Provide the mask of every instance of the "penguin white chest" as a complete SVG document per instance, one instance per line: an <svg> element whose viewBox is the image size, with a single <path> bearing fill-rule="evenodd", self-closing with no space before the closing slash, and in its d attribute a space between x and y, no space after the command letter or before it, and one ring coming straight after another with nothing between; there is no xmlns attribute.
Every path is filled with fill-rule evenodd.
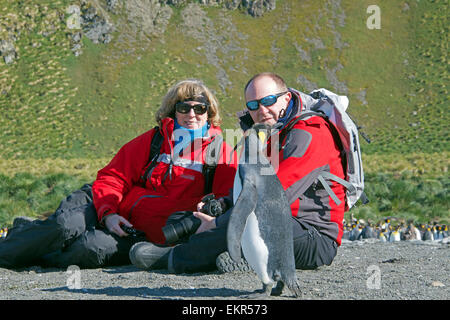
<svg viewBox="0 0 450 320"><path fill-rule="evenodd" d="M242 236L241 241L241 245L243 252L245 258L249 264L264 284L269 284L274 282L268 274L267 271L268 260L269 254L268 249L261 235L259 227L257 217L253 211L248 217Z"/></svg>
<svg viewBox="0 0 450 320"><path fill-rule="evenodd" d="M416 240L420 240L422 239L419 229L415 228L414 229L415 234L415 238Z"/></svg>

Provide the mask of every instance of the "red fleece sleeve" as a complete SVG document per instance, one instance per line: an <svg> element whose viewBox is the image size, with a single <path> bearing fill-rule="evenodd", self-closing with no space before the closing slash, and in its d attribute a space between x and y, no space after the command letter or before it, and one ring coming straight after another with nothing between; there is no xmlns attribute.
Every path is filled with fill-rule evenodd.
<svg viewBox="0 0 450 320"><path fill-rule="evenodd" d="M106 167L98 171L97 178L93 184L93 199L94 205L97 211L99 221L101 221L105 214L117 213L119 209L119 205L125 194L127 194L133 185L138 183L142 170L148 161L151 141L155 128L132 140L123 146Z"/></svg>

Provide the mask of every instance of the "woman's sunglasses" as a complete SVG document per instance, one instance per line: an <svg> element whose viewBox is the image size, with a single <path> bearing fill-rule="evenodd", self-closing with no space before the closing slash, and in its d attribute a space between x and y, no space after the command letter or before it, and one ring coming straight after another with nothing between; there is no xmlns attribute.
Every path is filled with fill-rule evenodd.
<svg viewBox="0 0 450 320"><path fill-rule="evenodd" d="M195 114L200 115L204 114L207 110L208 109L208 105L202 103L193 105L191 105L185 102L177 102L175 105L175 107L176 111L182 114L186 114L190 112L191 109L193 109Z"/></svg>
<svg viewBox="0 0 450 320"><path fill-rule="evenodd" d="M283 95L287 93L289 91L287 91L273 95L270 95L262 98L258 100L252 100L247 102L246 105L249 110L254 111L259 109L259 104L261 104L266 107L270 106L276 103L278 98Z"/></svg>

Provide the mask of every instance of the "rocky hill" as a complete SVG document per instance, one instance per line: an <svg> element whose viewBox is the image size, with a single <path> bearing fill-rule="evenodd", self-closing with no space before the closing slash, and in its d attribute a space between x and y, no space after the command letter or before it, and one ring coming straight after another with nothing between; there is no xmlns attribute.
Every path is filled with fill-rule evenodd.
<svg viewBox="0 0 450 320"><path fill-rule="evenodd" d="M379 4L379 28L370 27L377 12L370 10L371 1L327 0L98 0L14 1L0 0L0 17L0 157L6 159L63 157L107 157L115 153L123 143L154 125L154 113L169 86L183 78L201 78L214 89L222 105L223 127L236 127L235 112L243 108L242 87L254 73L269 70L281 74L291 86L307 92L321 86L350 97L350 112L372 138L373 144L363 146L365 153L406 152L448 152L448 130L442 130L450 120L446 108L448 104L448 1L416 0L384 2Z"/></svg>

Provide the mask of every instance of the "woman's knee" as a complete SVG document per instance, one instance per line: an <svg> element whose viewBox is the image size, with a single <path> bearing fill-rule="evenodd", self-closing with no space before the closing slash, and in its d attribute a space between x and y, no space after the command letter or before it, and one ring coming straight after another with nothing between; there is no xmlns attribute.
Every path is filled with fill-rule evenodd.
<svg viewBox="0 0 450 320"><path fill-rule="evenodd" d="M87 227L86 223L85 212L88 209L88 205L86 205L78 208L66 209L61 210L55 214L55 223L56 227L60 229L63 234L65 239L68 240L79 236L85 232Z"/></svg>

